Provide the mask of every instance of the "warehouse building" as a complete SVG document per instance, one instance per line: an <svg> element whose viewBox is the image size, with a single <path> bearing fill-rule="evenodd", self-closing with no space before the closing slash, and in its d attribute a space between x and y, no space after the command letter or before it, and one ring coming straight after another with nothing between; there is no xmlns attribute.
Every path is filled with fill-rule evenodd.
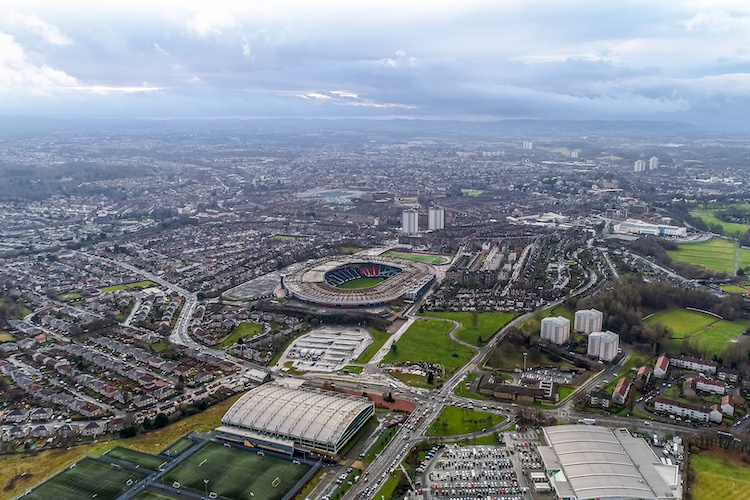
<svg viewBox="0 0 750 500"><path fill-rule="evenodd" d="M566 500L600 499L621 500L673 500L682 498L679 468L673 465L664 465L656 454L643 438L632 436L627 430L581 425L564 425L544 428L545 441L550 445L538 447L550 483L559 499Z"/></svg>

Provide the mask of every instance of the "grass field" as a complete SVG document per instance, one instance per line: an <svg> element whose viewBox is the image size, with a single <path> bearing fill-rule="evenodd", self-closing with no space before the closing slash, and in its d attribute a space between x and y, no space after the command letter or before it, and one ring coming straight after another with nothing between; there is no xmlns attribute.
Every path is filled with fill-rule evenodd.
<svg viewBox="0 0 750 500"><path fill-rule="evenodd" d="M750 468L741 461L730 457L716 455L706 452L698 454L690 453L690 462L695 472L695 479L690 488L693 500L736 500L750 498Z"/></svg>
<svg viewBox="0 0 750 500"><path fill-rule="evenodd" d="M486 191L482 190L476 189L471 189L463 188L465 189L461 189L461 191L464 195L472 197L477 197L481 195Z"/></svg>
<svg viewBox="0 0 750 500"><path fill-rule="evenodd" d="M721 320L711 315L680 309L669 309L655 314L646 320L646 324L654 324L658 323L667 327L672 331L671 339L668 345L668 351L675 354L679 353L683 339L688 338L689 344L699 350L704 357L710 358L714 355L721 355L730 344L731 340L742 334L748 327L748 322L744 320L732 321Z"/></svg>
<svg viewBox="0 0 750 500"><path fill-rule="evenodd" d="M81 294L77 292L68 292L58 296L58 300L63 301L72 301L81 298Z"/></svg>
<svg viewBox="0 0 750 500"><path fill-rule="evenodd" d="M127 289L130 290L138 290L155 286L158 286L158 283L148 280L143 281L126 284L122 284L106 287L99 289L104 293Z"/></svg>
<svg viewBox="0 0 750 500"><path fill-rule="evenodd" d="M417 319L396 343L396 351L391 350L384 358L384 363L392 363L409 361L413 362L422 361L442 364L445 368L448 375L456 369L466 363L473 353L471 349L451 341L447 334L453 328L453 324L446 321Z"/></svg>
<svg viewBox="0 0 750 500"><path fill-rule="evenodd" d="M264 327L260 324L252 322L241 322L232 332L232 333L223 339L221 343L215 347L221 348L228 347L235 344L240 338L250 339L262 333Z"/></svg>
<svg viewBox="0 0 750 500"><path fill-rule="evenodd" d="M725 235L732 236L738 236L745 233L750 227L750 225L726 222L722 221L715 216L716 211L720 208L708 208L705 207L697 209L689 211L691 216L702 219L705 222L710 225L718 224L723 228L722 230Z"/></svg>
<svg viewBox="0 0 750 500"><path fill-rule="evenodd" d="M114 446L115 444L148 453L157 453L170 443L174 443L193 430L204 431L218 427L224 414L242 394L236 395L197 414L178 421L163 428L132 438L71 447L40 451L33 454L24 453L0 455L0 488L7 499L18 495L86 455L98 456Z"/></svg>
<svg viewBox="0 0 750 500"><path fill-rule="evenodd" d="M350 365L346 365L343 369L348 371L350 373L358 374L362 372L364 368L361 366Z"/></svg>
<svg viewBox="0 0 750 500"><path fill-rule="evenodd" d="M205 491L204 479L209 479L207 491L215 491L218 495L238 500L257 498L267 500L281 499L303 476L311 467L304 464L294 464L290 461L268 456L261 456L251 451L226 447L217 443L209 442L166 475L165 482L170 485L175 481L179 482L182 488L190 489L200 493Z"/></svg>
<svg viewBox="0 0 750 500"><path fill-rule="evenodd" d="M701 330L718 321L716 317L695 311L691 311L677 308L670 309L658 312L651 316L646 320L646 324L660 324L671 329L671 338L680 339L688 337Z"/></svg>
<svg viewBox="0 0 750 500"><path fill-rule="evenodd" d="M15 338L9 333L5 331L0 331L0 343L5 342L11 342L15 340Z"/></svg>
<svg viewBox="0 0 750 500"><path fill-rule="evenodd" d="M373 498L376 499L383 499L381 498L389 499L393 498L393 494L402 476L403 473L400 469L395 471L392 476L388 478L380 489Z"/></svg>
<svg viewBox="0 0 750 500"><path fill-rule="evenodd" d="M487 342L496 332L509 322L516 316L514 313L494 312L488 312L478 313L474 316L471 312L426 312L424 316L439 318L450 319L459 322L462 326L455 334L456 338L470 344L477 346L481 345L478 340L480 336L484 342ZM476 326L474 323L474 317L476 318Z"/></svg>
<svg viewBox="0 0 750 500"><path fill-rule="evenodd" d="M147 475L147 471L137 472L117 468L90 458L85 458L36 488L23 498L29 500L77 500L94 497L98 500L114 500L140 480Z"/></svg>
<svg viewBox="0 0 750 500"><path fill-rule="evenodd" d="M162 451L170 456L175 457L179 455L188 449L196 443L193 440L185 438L181 438L167 447L162 450Z"/></svg>
<svg viewBox="0 0 750 500"><path fill-rule="evenodd" d="M668 252L669 257L675 261L684 262L703 267L707 269L723 273L734 274L735 270L735 254L737 243L732 241L719 238L714 238L706 241L691 243L682 243L678 245L678 250Z"/></svg>
<svg viewBox="0 0 750 500"><path fill-rule="evenodd" d="M142 467L154 471L158 470L160 466L168 462L164 458L149 454L118 446L108 451L103 457L107 457L129 462L139 467Z"/></svg>
<svg viewBox="0 0 750 500"><path fill-rule="evenodd" d="M337 288L343 289L347 289L351 290L371 288L383 281L382 279L378 278L363 277L361 278L357 278L340 284Z"/></svg>
<svg viewBox="0 0 750 500"><path fill-rule="evenodd" d="M450 261L450 257L438 255L413 253L403 252L389 251L384 254L384 256L389 257L400 258L409 260L413 260L429 264L444 264Z"/></svg>
<svg viewBox="0 0 750 500"><path fill-rule="evenodd" d="M743 286L731 285L725 285L721 286L721 291L728 293L738 293L743 294L748 293L748 291L747 287Z"/></svg>
<svg viewBox="0 0 750 500"><path fill-rule="evenodd" d="M371 359L374 356L387 340L391 334L387 332L381 331L371 327L368 327L368 331L374 340L362 353L355 361L355 363L368 363Z"/></svg>
<svg viewBox="0 0 750 500"><path fill-rule="evenodd" d="M468 433L481 430L501 423L505 418L500 415L463 408L446 406L426 433L431 436L448 436Z"/></svg>

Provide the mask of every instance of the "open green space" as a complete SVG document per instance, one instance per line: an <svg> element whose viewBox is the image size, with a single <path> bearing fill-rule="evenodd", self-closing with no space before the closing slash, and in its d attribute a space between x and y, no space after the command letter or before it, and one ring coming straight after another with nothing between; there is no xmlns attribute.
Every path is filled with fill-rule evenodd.
<svg viewBox="0 0 750 500"><path fill-rule="evenodd" d="M68 292L58 296L58 300L63 301L72 301L81 298L81 294L77 292Z"/></svg>
<svg viewBox="0 0 750 500"><path fill-rule="evenodd" d="M124 284L114 285L106 287L101 288L100 291L104 293L111 292L128 289L129 290L138 290L156 286L160 286L155 282L148 280L143 281Z"/></svg>
<svg viewBox="0 0 750 500"><path fill-rule="evenodd" d="M505 418L501 415L451 406L446 406L426 433L431 436L446 436L470 433L484 429L501 423Z"/></svg>
<svg viewBox="0 0 750 500"><path fill-rule="evenodd" d="M670 329L671 333L671 338L679 339L688 337L700 330L701 330L720 320L714 316L695 311L677 308L672 308L655 313L645 321L647 325L659 324Z"/></svg>
<svg viewBox="0 0 750 500"><path fill-rule="evenodd" d="M576 388L574 387L563 385L559 385L557 390L558 400L558 401L562 401L568 397L574 392Z"/></svg>
<svg viewBox="0 0 750 500"><path fill-rule="evenodd" d="M137 472L120 468L89 458L85 458L35 488L22 498L32 500L79 500L83 498L95 498L99 500L114 500L147 475L147 471Z"/></svg>
<svg viewBox="0 0 750 500"><path fill-rule="evenodd" d="M465 189L461 189L461 191L464 195L473 197L477 197L484 193L485 192L484 190L463 188Z"/></svg>
<svg viewBox="0 0 750 500"><path fill-rule="evenodd" d="M750 225L738 223L724 222L717 218L714 214L721 208L717 207L702 207L690 211L691 216L701 219L710 226L713 225L721 225L723 234L730 236L738 236L745 233L750 227Z"/></svg>
<svg viewBox="0 0 750 500"><path fill-rule="evenodd" d="M748 293L748 289L746 286L730 285L722 285L721 288L722 291L728 293L738 293L743 294Z"/></svg>
<svg viewBox="0 0 750 500"><path fill-rule="evenodd" d="M678 244L678 250L668 252L669 257L673 260L703 267L710 270L723 273L734 274L735 268L735 255L737 243L733 241L726 240L721 238L713 238L707 241Z"/></svg>
<svg viewBox="0 0 750 500"><path fill-rule="evenodd" d="M443 365L448 375L467 362L474 351L467 347L452 341L448 336L448 332L453 328L453 324L446 321L417 319L396 343L396 348L389 351L383 361L387 363L413 362L422 361Z"/></svg>
<svg viewBox="0 0 750 500"><path fill-rule="evenodd" d="M187 438L181 438L161 451L172 457L178 456L196 443L192 440Z"/></svg>
<svg viewBox="0 0 750 500"><path fill-rule="evenodd" d="M698 349L707 360L716 355L722 355L733 339L742 334L748 327L748 320L738 320L733 322L725 321L719 321L713 324L704 330L697 333L690 338L690 345Z"/></svg>
<svg viewBox="0 0 750 500"><path fill-rule="evenodd" d="M390 333L378 330L368 326L368 331L374 340L362 353L355 361L355 363L368 363L371 359L380 349L391 335Z"/></svg>
<svg viewBox="0 0 750 500"><path fill-rule="evenodd" d="M483 312L479 313L465 312L433 312L425 312L423 316L454 320L462 324L461 328L454 334L456 338L465 342L476 346L480 346L485 343L499 330L509 322L516 316L514 313L498 312ZM482 342L478 341L481 337Z"/></svg>
<svg viewBox="0 0 750 500"><path fill-rule="evenodd" d="M361 277L340 284L337 288L343 289L347 289L351 290L371 288L383 281L382 279L378 278L365 277Z"/></svg>
<svg viewBox="0 0 750 500"><path fill-rule="evenodd" d="M358 374L362 372L364 367L360 366L350 365L346 365L343 369L349 372L350 373Z"/></svg>
<svg viewBox="0 0 750 500"><path fill-rule="evenodd" d="M733 500L747 498L750 491L750 468L742 461L725 454L720 456L706 452L690 454L690 463L694 471L694 479L690 487L691 495L694 500Z"/></svg>
<svg viewBox="0 0 750 500"><path fill-rule="evenodd" d="M181 487L200 493L213 490L220 496L239 500L259 498L266 500L276 500L282 498L304 475L310 469L310 465L300 464L267 455L259 455L253 451L227 447L217 443L210 442L194 453L169 472L165 478L165 483L179 482ZM208 484L203 483L207 478Z"/></svg>
<svg viewBox="0 0 750 500"><path fill-rule="evenodd" d="M252 322L241 322L232 332L219 343L216 347L223 348L233 345L241 338L246 339L250 339L262 333L264 327L260 324Z"/></svg>
<svg viewBox="0 0 750 500"><path fill-rule="evenodd" d="M341 252L344 254L354 254L359 252L363 250L362 248L358 247L341 247Z"/></svg>
<svg viewBox="0 0 750 500"><path fill-rule="evenodd" d="M444 264L450 261L450 257L440 255L424 254L404 252L389 251L384 254L384 256L389 257L400 258L409 260L413 260L429 264Z"/></svg>
<svg viewBox="0 0 750 500"><path fill-rule="evenodd" d="M129 462L139 467L142 467L154 471L167 462L164 458L130 449L118 446L108 451L103 457L111 458Z"/></svg>
<svg viewBox="0 0 750 500"><path fill-rule="evenodd" d="M660 324L669 328L672 333L667 345L669 353L678 354L681 350L683 339L688 339L689 345L699 350L702 356L709 359L715 355L721 355L727 348L733 339L742 334L748 327L748 320L725 321L713 316L695 311L689 311L677 308L658 312L646 320L647 324Z"/></svg>
<svg viewBox="0 0 750 500"><path fill-rule="evenodd" d="M383 485L378 491L373 498L376 499L383 499L381 498L389 499L393 498L393 494L400 481L403 472L399 469L394 472L392 476L387 479Z"/></svg>
<svg viewBox="0 0 750 500"><path fill-rule="evenodd" d="M9 333L5 331L0 331L0 343L5 342L11 342L15 340L15 338Z"/></svg>

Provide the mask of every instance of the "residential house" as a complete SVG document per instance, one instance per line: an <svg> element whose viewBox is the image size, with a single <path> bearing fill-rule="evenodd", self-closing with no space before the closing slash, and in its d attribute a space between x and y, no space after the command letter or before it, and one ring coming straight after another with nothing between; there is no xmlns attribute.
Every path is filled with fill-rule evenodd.
<svg viewBox="0 0 750 500"><path fill-rule="evenodd" d="M662 355L657 360L654 367L653 374L654 378L661 379L665 378L669 366L670 360L666 356Z"/></svg>

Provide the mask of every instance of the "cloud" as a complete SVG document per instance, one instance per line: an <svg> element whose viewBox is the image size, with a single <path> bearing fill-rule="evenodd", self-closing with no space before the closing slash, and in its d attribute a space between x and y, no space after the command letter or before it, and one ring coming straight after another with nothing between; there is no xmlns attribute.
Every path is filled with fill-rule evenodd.
<svg viewBox="0 0 750 500"><path fill-rule="evenodd" d="M414 109L415 106L408 104L391 103L377 102L371 99L361 97L357 93L345 91L317 91L315 92L299 93L294 95L300 98L310 101L316 101L341 106L348 106L368 108L387 108ZM286 94L277 94L281 96Z"/></svg>
<svg viewBox="0 0 750 500"><path fill-rule="evenodd" d="M55 26L45 22L35 15L25 15L15 12L11 12L8 17L10 25L22 25L29 29L32 33L42 37L46 43L57 46L62 46L75 44L73 40L64 34Z"/></svg>
<svg viewBox="0 0 750 500"><path fill-rule="evenodd" d="M66 87L67 90L81 91L88 93L104 95L115 94L133 94L157 92L166 89L163 87L156 87L145 84L142 86L116 86L94 85L81 85Z"/></svg>
<svg viewBox="0 0 750 500"><path fill-rule="evenodd" d="M0 32L0 92L6 93L13 92L40 94L50 93L66 87L78 85L78 80L62 71L54 69L45 64L36 64L30 61L22 46L16 42L15 38L11 35Z"/></svg>
<svg viewBox="0 0 750 500"><path fill-rule="evenodd" d="M223 35L226 30L241 27L240 23L232 14L225 10L217 9L204 9L195 14L193 18L187 21L187 27L189 32L196 34L202 37L214 36L219 37Z"/></svg>

